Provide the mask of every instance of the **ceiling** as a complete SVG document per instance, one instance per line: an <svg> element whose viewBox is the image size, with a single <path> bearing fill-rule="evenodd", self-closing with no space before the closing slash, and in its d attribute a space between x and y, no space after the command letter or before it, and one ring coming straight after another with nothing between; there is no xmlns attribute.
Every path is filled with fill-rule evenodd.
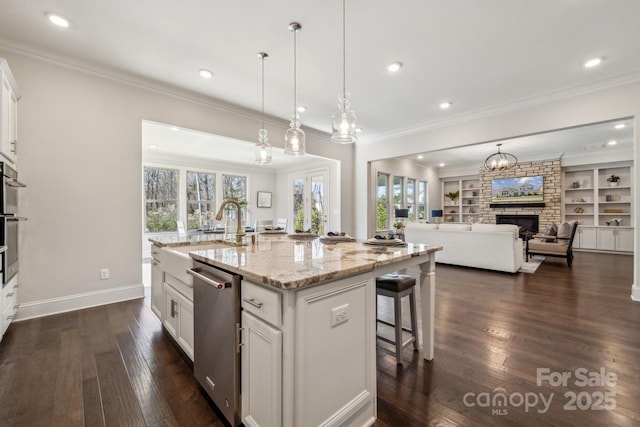
<svg viewBox="0 0 640 427"><path fill-rule="evenodd" d="M237 166L254 167L269 169L283 169L292 167L299 168L311 167L329 159L311 155L297 156L285 155L283 149L274 147L272 154L272 165L259 166L254 163L255 155L254 151L255 143L214 135L206 133L148 121L143 121L142 126L142 141L143 161L153 157L157 154L165 156L195 158L222 163L231 163Z"/></svg>
<svg viewBox="0 0 640 427"><path fill-rule="evenodd" d="M365 141L479 115L640 78L640 24L640 0L535 0L393 1L347 0L347 88L352 94L352 103L363 129L361 140ZM266 51L270 56L265 66L265 110L271 115L287 120L293 111L293 37L287 28L294 19L303 25L298 37L298 104L308 107L301 120L303 125L328 132L341 84L341 2L300 0L244 1L201 0L113 0L107 1L59 0L1 1L0 16L0 45L34 53L106 74L186 94L209 97L255 110L260 109L260 62L256 52ZM48 12L60 13L71 22L67 30L51 25L44 15ZM599 67L585 69L581 63L596 56L605 58ZM386 64L400 60L405 66L396 74L387 73ZM196 72L203 67L213 72L212 79L203 79ZM454 104L445 112L437 106L445 100Z"/></svg>

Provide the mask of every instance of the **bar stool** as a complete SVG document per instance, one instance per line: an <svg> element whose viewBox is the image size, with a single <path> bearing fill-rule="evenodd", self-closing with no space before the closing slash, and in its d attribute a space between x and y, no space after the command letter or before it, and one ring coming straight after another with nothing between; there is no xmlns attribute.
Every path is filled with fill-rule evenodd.
<svg viewBox="0 0 640 427"><path fill-rule="evenodd" d="M402 352L408 345L412 343L415 350L419 350L419 340L417 332L417 319L415 299L415 291L416 280L412 276L397 274L387 274L376 278L376 294L384 296L394 298L394 311L395 323L390 323L383 320L377 319L378 322L395 327L395 340L391 340L380 335L376 335L380 340L396 345L396 356L397 364L402 364ZM411 329L404 328L402 325L402 316L401 301L403 297L409 295L410 311ZM411 337L403 342L402 332L405 331L411 333Z"/></svg>

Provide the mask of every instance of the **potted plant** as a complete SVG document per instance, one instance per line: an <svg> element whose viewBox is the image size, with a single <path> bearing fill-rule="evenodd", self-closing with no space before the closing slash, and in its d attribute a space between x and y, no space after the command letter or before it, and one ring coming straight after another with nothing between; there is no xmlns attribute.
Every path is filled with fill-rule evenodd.
<svg viewBox="0 0 640 427"><path fill-rule="evenodd" d="M396 231L396 233L401 233L403 230L405 226L405 223L401 220L397 219L399 220L395 220L393 226Z"/></svg>
<svg viewBox="0 0 640 427"><path fill-rule="evenodd" d="M446 197L450 199L453 204L455 204L455 200L459 197L460 192L458 191L453 191L455 192L450 192L445 194Z"/></svg>
<svg viewBox="0 0 640 427"><path fill-rule="evenodd" d="M609 186L614 187L618 186L618 182L620 181L620 177L614 174L613 174L605 180L607 180L609 182Z"/></svg>

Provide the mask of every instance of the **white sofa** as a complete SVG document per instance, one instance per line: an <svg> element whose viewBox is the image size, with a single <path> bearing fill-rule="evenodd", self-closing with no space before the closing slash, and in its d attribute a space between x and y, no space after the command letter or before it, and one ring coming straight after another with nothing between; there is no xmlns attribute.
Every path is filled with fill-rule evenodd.
<svg viewBox="0 0 640 427"><path fill-rule="evenodd" d="M433 224L408 222L405 229L405 241L412 243L421 243L442 245L444 250L436 252L436 262L450 264L515 273L523 265L523 243L519 236L519 231L517 225L505 224L472 224L453 223Z"/></svg>

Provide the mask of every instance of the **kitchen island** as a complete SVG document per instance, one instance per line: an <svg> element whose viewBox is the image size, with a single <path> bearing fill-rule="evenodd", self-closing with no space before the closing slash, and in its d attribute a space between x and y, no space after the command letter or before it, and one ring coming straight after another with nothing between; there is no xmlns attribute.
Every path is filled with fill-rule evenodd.
<svg viewBox="0 0 640 427"><path fill-rule="evenodd" d="M371 425L376 417L376 308L375 277L414 266L420 266L420 279L422 326L422 356L429 361L433 358L433 330L435 286L435 266L434 253L442 247L410 244L403 247L369 246L361 242L323 243L318 239L306 240L293 240L284 236L259 235L255 244L235 246L219 242L211 246L192 246L189 256L194 260L241 276L242 312L242 388L241 418L246 426L296 426L337 425L358 426ZM178 245L181 243L154 241L155 246Z"/></svg>

